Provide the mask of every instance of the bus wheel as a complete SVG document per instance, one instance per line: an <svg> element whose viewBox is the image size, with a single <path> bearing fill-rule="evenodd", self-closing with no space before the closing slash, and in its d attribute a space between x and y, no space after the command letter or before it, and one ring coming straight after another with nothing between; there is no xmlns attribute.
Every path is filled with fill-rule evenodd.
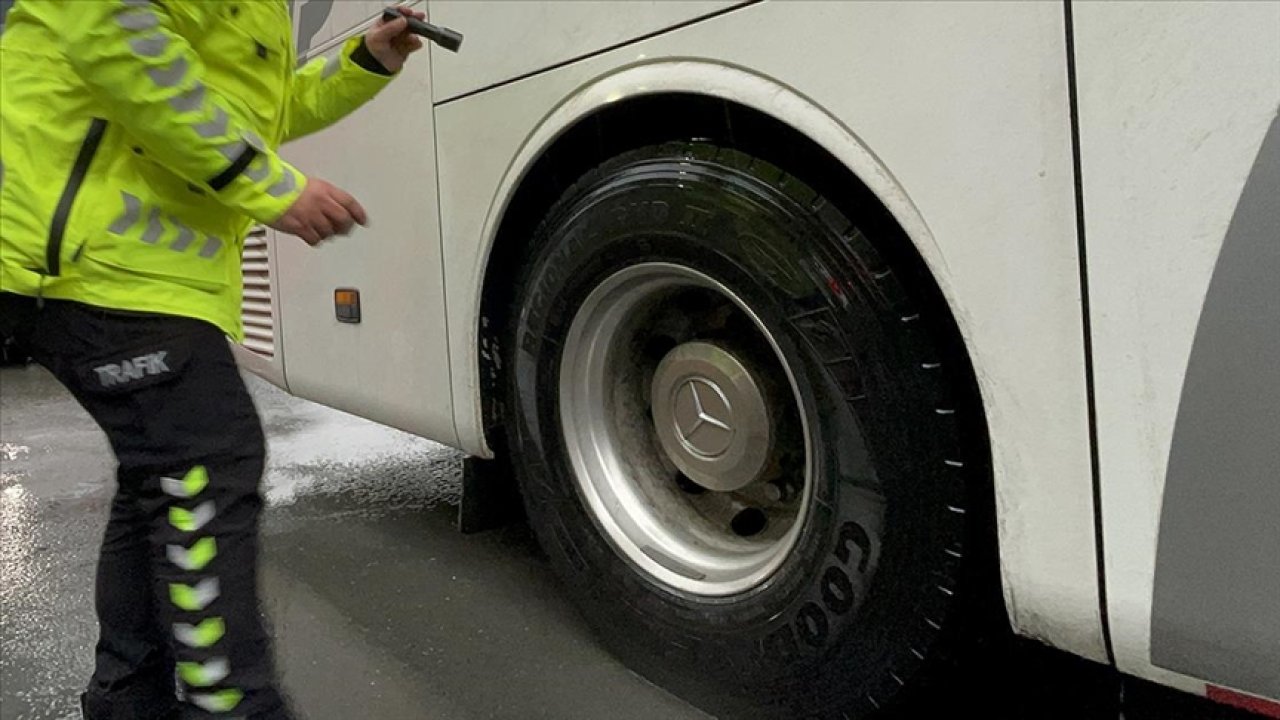
<svg viewBox="0 0 1280 720"><path fill-rule="evenodd" d="M606 643L634 669L726 717L865 717L895 700L938 655L966 597L991 591L970 581L972 538L989 531L973 500L985 483L985 449L968 442L960 423L972 394L943 357L933 324L858 224L797 178L740 151L684 142L636 150L601 165L564 193L536 231L515 294L506 366L507 439L531 525L573 596Z"/></svg>

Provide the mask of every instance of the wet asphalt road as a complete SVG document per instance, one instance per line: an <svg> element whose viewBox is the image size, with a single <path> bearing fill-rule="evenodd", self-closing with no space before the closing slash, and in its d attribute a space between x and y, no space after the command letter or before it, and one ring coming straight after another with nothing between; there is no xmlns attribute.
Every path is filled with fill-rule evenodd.
<svg viewBox="0 0 1280 720"><path fill-rule="evenodd" d="M704 720L713 717L631 673L602 649L566 600L528 531L520 525L464 537L454 529L461 488L461 457L447 448L296 399L251 377L250 383L268 431L270 457L264 488L269 506L264 519L263 580L267 612L274 628L284 685L301 715L310 720L460 720L544 718L556 720ZM40 368L0 369L0 720L63 720L77 717L75 696L90 672L95 634L91 592L96 549L113 489L113 462L104 438L79 406ZM984 686L969 700L904 711L903 718L957 716L967 708L989 718L1118 718L1115 679L1093 666L1019 644L998 666L974 669ZM1198 719L1220 716L1202 704L1148 711L1140 717Z"/></svg>
<svg viewBox="0 0 1280 720"><path fill-rule="evenodd" d="M465 537L454 529L461 478L461 458L441 446L290 397L258 380L250 380L271 444L264 489L270 506L265 516L263 578L267 610L275 631L284 684L303 716L311 720L383 719L574 718L689 720L707 717L628 671L601 649L564 599L527 530L519 526ZM105 440L87 416L41 368L0 370L0 523L0 720L59 720L75 717L75 696L90 672L96 634L91 594L96 548L108 511L115 467Z"/></svg>

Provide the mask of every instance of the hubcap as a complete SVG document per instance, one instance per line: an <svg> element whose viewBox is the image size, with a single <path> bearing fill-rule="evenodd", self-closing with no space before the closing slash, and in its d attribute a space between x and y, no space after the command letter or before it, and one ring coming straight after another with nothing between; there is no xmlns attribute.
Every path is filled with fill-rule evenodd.
<svg viewBox="0 0 1280 720"><path fill-rule="evenodd" d="M653 380L651 398L656 432L662 447L672 461L687 477L708 490L726 492L742 490L760 478L771 449L772 434L766 402L759 383L737 357L717 345L693 340L671 350L659 364Z"/></svg>
<svg viewBox="0 0 1280 720"><path fill-rule="evenodd" d="M743 592L766 581L782 564L794 546L804 522L812 491L809 430L800 409L796 382L775 339L757 315L725 285L694 269L667 263L646 263L629 267L603 280L582 303L565 338L559 369L559 419L574 478L587 509L617 551L657 582L694 595L723 596Z"/></svg>

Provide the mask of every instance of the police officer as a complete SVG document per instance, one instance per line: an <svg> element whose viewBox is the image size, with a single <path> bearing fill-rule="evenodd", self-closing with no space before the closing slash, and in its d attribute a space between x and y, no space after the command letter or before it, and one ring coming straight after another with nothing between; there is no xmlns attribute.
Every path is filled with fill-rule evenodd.
<svg viewBox="0 0 1280 720"><path fill-rule="evenodd" d="M365 222L365 212L351 195L319 179L306 177L276 155L278 144L322 129L374 97L421 45L402 18L379 24L332 56L296 69L286 0L19 0L9 13L0 49L0 328L15 337L72 392L105 431L118 460L118 485L100 555L95 602L100 625L95 671L81 704L89 720L152 720L156 718L288 718L288 711L276 685L269 639L260 620L256 570L264 445L260 423L229 351L227 336L240 340L241 248L250 224L263 223L314 244Z"/></svg>

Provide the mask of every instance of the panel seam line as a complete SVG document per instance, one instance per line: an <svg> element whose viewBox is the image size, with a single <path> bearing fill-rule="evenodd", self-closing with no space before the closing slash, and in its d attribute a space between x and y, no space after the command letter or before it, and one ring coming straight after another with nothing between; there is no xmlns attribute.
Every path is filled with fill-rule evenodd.
<svg viewBox="0 0 1280 720"><path fill-rule="evenodd" d="M1116 662L1110 623L1106 572L1102 494L1098 437L1096 391L1088 261L1086 236L1077 72L1075 47L1072 0L1063 0L1073 176L1082 325L1088 435L1093 503L1096 566L1101 627L1107 662L1114 667Z"/></svg>

